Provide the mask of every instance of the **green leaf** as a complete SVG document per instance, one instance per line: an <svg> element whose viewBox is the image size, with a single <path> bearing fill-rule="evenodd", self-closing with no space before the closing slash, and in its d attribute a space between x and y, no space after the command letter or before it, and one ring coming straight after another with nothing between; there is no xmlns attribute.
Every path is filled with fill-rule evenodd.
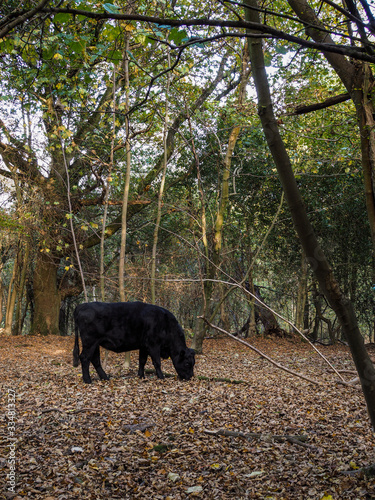
<svg viewBox="0 0 375 500"><path fill-rule="evenodd" d="M276 45L275 50L277 53L282 54L283 54L283 55L288 53L288 48L280 45Z"/></svg>
<svg viewBox="0 0 375 500"><path fill-rule="evenodd" d="M86 43L82 40L78 41L74 41L69 43L68 45L71 51L76 53L80 53L84 52L86 47Z"/></svg>
<svg viewBox="0 0 375 500"><path fill-rule="evenodd" d="M109 25L108 27L107 25L103 31L103 37L107 39L107 40L111 42L117 39L120 34L121 34L121 30L120 27L116 26L117 27L111 26Z"/></svg>
<svg viewBox="0 0 375 500"><path fill-rule="evenodd" d="M265 66L267 67L271 66L272 61L272 57L270 53L266 51L264 54L264 58Z"/></svg>
<svg viewBox="0 0 375 500"><path fill-rule="evenodd" d="M174 42L177 46L178 45L182 42L182 40L187 38L187 33L185 30L181 30L181 31L177 28L173 28L170 32L169 36L169 40Z"/></svg>
<svg viewBox="0 0 375 500"><path fill-rule="evenodd" d="M71 18L71 15L69 14L63 13L59 13L54 16L54 21L58 23L64 23L68 22Z"/></svg>
<svg viewBox="0 0 375 500"><path fill-rule="evenodd" d="M106 3L107 4L103 4L104 9L108 12L112 14L119 14L120 12L119 8L116 6L112 4Z"/></svg>
<svg viewBox="0 0 375 500"><path fill-rule="evenodd" d="M117 63L122 60L122 52L118 50L114 51L111 51L111 52L108 57L108 59L112 61Z"/></svg>

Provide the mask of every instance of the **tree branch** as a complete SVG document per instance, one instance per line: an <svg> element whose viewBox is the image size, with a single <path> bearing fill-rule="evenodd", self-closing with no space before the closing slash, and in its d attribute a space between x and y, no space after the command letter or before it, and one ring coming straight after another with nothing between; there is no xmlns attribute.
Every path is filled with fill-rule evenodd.
<svg viewBox="0 0 375 500"><path fill-rule="evenodd" d="M225 66L227 59L227 55L224 55L220 64L218 72L214 81L209 84L201 93L200 95L192 105L190 111L190 115L194 114L196 110L200 108L208 97L216 88L223 78ZM168 154L167 159L169 160L174 151L174 146L175 136L180 126L187 118L187 113L184 108L173 122L168 131L167 138L167 148ZM159 159L151 170L147 174L144 179L139 180L136 192L140 198L144 193L145 187L153 181L161 171L163 163L163 154ZM121 213L113 222L106 227L106 238L113 236L121 227ZM147 202L137 203L134 199L132 204L128 210L128 218L133 216L144 208ZM99 243L98 235L92 234L83 244L85 248L89 248Z"/></svg>
<svg viewBox="0 0 375 500"><path fill-rule="evenodd" d="M316 50L344 55L357 59L375 63L375 55L368 54L364 48L340 45L332 43L316 42L304 39L294 35L290 35L282 31L261 23L241 20L233 21L202 18L192 19L181 19L161 18L153 16L147 16L135 14L111 14L107 12L91 12L79 9L65 8L45 8L42 12L51 13L66 13L74 15L81 15L89 18L98 20L113 19L144 22L174 27L185 26L197 26L227 28L235 28L251 30L255 31L264 35L267 34L275 38L282 39L298 45ZM325 26L315 26L314 29L321 31L324 36L328 34ZM244 37L243 33L231 33L230 36Z"/></svg>
<svg viewBox="0 0 375 500"><path fill-rule="evenodd" d="M345 93L330 97L324 101L320 103L316 103L309 105L298 105L292 113L288 113L287 117L288 116L299 115L308 113L327 108L343 102L347 101L351 99L350 93Z"/></svg>
<svg viewBox="0 0 375 500"><path fill-rule="evenodd" d="M21 14L12 21L7 24L1 29L0 34L0 39L4 37L13 29L17 26L22 24L29 19L33 17L44 8L46 7L50 0L41 0L38 5L34 8Z"/></svg>

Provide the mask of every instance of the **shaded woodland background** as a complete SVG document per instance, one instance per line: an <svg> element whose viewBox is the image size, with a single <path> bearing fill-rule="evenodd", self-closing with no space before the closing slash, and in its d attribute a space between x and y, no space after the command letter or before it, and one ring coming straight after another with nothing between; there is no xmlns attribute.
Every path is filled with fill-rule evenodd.
<svg viewBox="0 0 375 500"><path fill-rule="evenodd" d="M340 328L304 259L259 122L246 46L241 38L226 38L213 44L193 43L189 29L123 21L104 22L65 13L44 13L2 38L1 156L1 248L0 319L5 333L71 333L72 308L84 300L120 300L122 278L124 299L154 301L175 312L190 336L206 328L197 318L202 313L227 331L247 333L246 321L254 333L258 316L253 301L237 283L252 291L256 285L266 303L298 327L308 331L311 338L329 342L342 338ZM265 52L279 124L312 223L344 293L353 302L365 341L374 341L374 290L373 251L364 195L360 147L353 105L347 100L304 115L305 104L329 101L345 89L320 53L309 49L297 50L288 42L265 39ZM131 4L106 7L108 13L152 11L161 15L185 14L188 5L152 6ZM130 171L124 243L123 207L128 167ZM326 5L323 19L329 25L338 11ZM292 30L291 20L275 17L281 30ZM16 10L10 1L2 8L5 21ZM221 12L220 4L212 6L213 14ZM280 321L280 328L290 331L291 327ZM81 265L86 290L78 271ZM257 332L265 331L261 320ZM125 267L119 275L119 261Z"/></svg>

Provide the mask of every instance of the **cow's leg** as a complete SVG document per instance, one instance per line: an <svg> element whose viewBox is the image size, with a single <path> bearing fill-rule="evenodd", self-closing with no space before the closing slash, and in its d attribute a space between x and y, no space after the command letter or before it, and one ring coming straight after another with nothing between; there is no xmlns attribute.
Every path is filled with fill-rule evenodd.
<svg viewBox="0 0 375 500"><path fill-rule="evenodd" d="M144 368L147 361L148 355L147 349L141 348L139 350L139 367L138 374L139 378L145 378L145 375Z"/></svg>
<svg viewBox="0 0 375 500"><path fill-rule="evenodd" d="M159 348L155 348L151 350L150 351L150 355L154 366L156 371L157 377L160 379L164 379L164 376L161 369L161 363L160 350Z"/></svg>
<svg viewBox="0 0 375 500"><path fill-rule="evenodd" d="M90 359L89 353L90 351L84 348L83 347L80 357L82 369L82 373L83 379L84 382L89 384L92 382L91 379L89 371Z"/></svg>
<svg viewBox="0 0 375 500"><path fill-rule="evenodd" d="M101 347L97 346L93 354L91 361L101 380L109 380L108 376L103 369L101 365L100 356L100 348Z"/></svg>

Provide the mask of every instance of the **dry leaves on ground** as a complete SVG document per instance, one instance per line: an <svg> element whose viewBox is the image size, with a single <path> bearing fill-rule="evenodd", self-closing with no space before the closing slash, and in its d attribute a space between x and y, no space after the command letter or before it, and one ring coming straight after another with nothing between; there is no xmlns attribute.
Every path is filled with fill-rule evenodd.
<svg viewBox="0 0 375 500"><path fill-rule="evenodd" d="M203 356L197 356L195 378L188 382L178 381L170 360L162 362L164 372L171 375L161 382L150 372L143 381L137 378L137 353L132 353L132 369L126 373L122 368L123 355L111 353L107 370L111 376L110 382L100 382L95 374L91 386L83 384L80 370L72 367L73 337L0 337L1 406L2 438L0 461L0 498L59 500L68 499L183 499L188 498L217 499L351 499L375 499L375 480L354 471L375 462L374 441L361 390L335 383L335 377L321 359L306 344L280 339L256 339L251 342L280 363L322 382L323 386L315 386L276 369L244 346L226 338L205 341ZM324 353L338 370L354 370L350 354L344 346L322 347ZM15 457L15 493L11 492L9 476L13 448ZM15 397L14 441L8 413L13 392Z"/></svg>

